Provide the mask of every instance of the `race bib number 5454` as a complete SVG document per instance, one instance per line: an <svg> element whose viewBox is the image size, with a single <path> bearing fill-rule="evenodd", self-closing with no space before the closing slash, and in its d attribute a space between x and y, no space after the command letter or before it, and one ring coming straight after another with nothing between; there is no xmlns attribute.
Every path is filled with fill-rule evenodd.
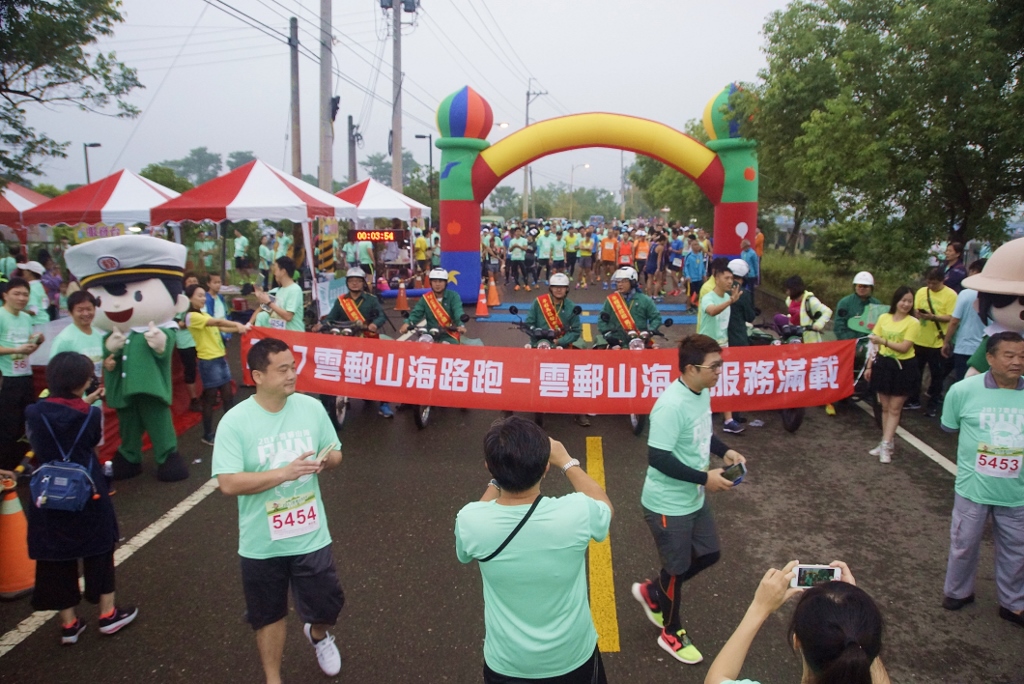
<svg viewBox="0 0 1024 684"><path fill-rule="evenodd" d="M1016 478L1020 476L1024 456L1017 454L1004 455L996 454L978 453L975 469L977 473L991 477L1010 478Z"/></svg>
<svg viewBox="0 0 1024 684"><path fill-rule="evenodd" d="M273 541L304 535L316 531L320 526L320 517L315 494L311 492L284 499L280 499L268 502L266 506L270 536Z"/></svg>

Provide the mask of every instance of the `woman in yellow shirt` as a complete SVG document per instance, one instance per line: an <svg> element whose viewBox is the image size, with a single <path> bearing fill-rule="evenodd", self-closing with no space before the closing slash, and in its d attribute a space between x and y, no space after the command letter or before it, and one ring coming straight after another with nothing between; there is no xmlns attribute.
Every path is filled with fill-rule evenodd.
<svg viewBox="0 0 1024 684"><path fill-rule="evenodd" d="M865 376L881 405L883 434L881 444L869 452L873 456L877 456L881 463L890 463L894 448L894 440L904 403L920 384L920 373L915 358L914 344L920 332L920 323L911 315L914 305L914 293L908 286L901 286L894 293L889 313L880 316L869 337L870 341L879 347L878 353L870 359L865 372Z"/></svg>
<svg viewBox="0 0 1024 684"><path fill-rule="evenodd" d="M250 326L227 320L214 318L204 311L206 304L206 292L200 285L189 285L184 291L190 302L190 309L185 315L185 323L194 340L198 359L198 368L203 387L202 398L202 415L204 432L201 441L211 447L214 443L213 420L213 410L218 392L220 393L225 413L233 407L232 379L226 356L221 330L243 334L249 330Z"/></svg>

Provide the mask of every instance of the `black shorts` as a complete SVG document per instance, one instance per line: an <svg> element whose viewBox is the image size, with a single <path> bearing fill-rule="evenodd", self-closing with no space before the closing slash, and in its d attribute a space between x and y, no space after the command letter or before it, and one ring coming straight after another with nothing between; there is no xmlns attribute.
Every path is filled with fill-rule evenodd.
<svg viewBox="0 0 1024 684"><path fill-rule="evenodd" d="M593 655L582 665L566 674L554 677L536 678L527 680L506 676L492 670L484 663L484 684L524 684L528 682L532 684L608 684L599 648L595 647Z"/></svg>
<svg viewBox="0 0 1024 684"><path fill-rule="evenodd" d="M197 351L195 347L189 348L178 348L178 354L183 366L184 374L184 379L186 384L192 384L196 382L197 374Z"/></svg>
<svg viewBox="0 0 1024 684"><path fill-rule="evenodd" d="M681 266L676 266L669 262L668 265L668 270L674 273L679 273L683 270Z"/></svg>
<svg viewBox="0 0 1024 684"><path fill-rule="evenodd" d="M900 361L888 356L878 354L872 368L872 373L870 384L871 391L884 395L906 397L915 395L920 392L921 377L917 357Z"/></svg>
<svg viewBox="0 0 1024 684"><path fill-rule="evenodd" d="M652 533L664 569L671 575L684 575L695 558L720 551L720 547L713 515L706 497L702 509L683 516L668 516L656 513L644 508L644 517Z"/></svg>
<svg viewBox="0 0 1024 684"><path fill-rule="evenodd" d="M63 610L77 606L81 602L82 594L79 587L79 559L61 561L50 561L40 560L36 561L35 585L31 601L32 607L37 610ZM97 604L101 595L115 592L114 567L114 553L112 549L108 553L82 558L86 600L93 604Z"/></svg>
<svg viewBox="0 0 1024 684"><path fill-rule="evenodd" d="M552 260L552 269L565 269L565 260Z"/></svg>
<svg viewBox="0 0 1024 684"><path fill-rule="evenodd" d="M646 259L637 259L635 263L635 268L638 272L642 273L646 272L645 267L646 269Z"/></svg>
<svg viewBox="0 0 1024 684"><path fill-rule="evenodd" d="M246 257L240 257L236 256L234 259L235 269L250 269L250 260Z"/></svg>
<svg viewBox="0 0 1024 684"><path fill-rule="evenodd" d="M243 587L246 604L246 618L255 631L284 619L288 613L288 590L290 584L296 611L304 623L332 625L336 623L345 599L343 591L338 579L330 544L321 549L307 554L261 559L240 558Z"/></svg>

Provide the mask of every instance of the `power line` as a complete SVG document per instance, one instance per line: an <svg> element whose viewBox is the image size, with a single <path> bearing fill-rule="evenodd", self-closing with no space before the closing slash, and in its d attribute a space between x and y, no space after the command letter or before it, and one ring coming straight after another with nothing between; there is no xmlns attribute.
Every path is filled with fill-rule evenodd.
<svg viewBox="0 0 1024 684"><path fill-rule="evenodd" d="M498 32L504 39L508 45L512 53L523 67L528 75L533 76L531 69L528 66L515 49L513 44L504 32L500 23L496 19L485 1L481 0L481 4L493 22Z"/></svg>
<svg viewBox="0 0 1024 684"><path fill-rule="evenodd" d="M510 67L514 66L511 58L509 57L501 43L490 29L486 22L478 11L472 2L468 2L467 4L479 20L481 24L494 43L502 53L504 62ZM528 79L532 75L527 68L525 74L520 73L520 78Z"/></svg>

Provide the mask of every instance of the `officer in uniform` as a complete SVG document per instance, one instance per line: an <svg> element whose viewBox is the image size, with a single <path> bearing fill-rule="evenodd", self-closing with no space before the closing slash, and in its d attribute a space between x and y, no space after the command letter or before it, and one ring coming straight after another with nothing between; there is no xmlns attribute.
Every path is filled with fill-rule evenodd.
<svg viewBox="0 0 1024 684"><path fill-rule="evenodd" d="M525 325L543 330L555 330L559 336L552 342L555 347L571 347L580 339L582 328L580 316L575 310L577 306L566 297L570 286L570 278L565 273L557 273L551 276L549 294L541 295L534 301L526 318ZM540 338L531 337L531 346L536 347Z"/></svg>
<svg viewBox="0 0 1024 684"><path fill-rule="evenodd" d="M377 338L381 336L379 331L387 319L379 299L374 295L366 292L366 273L359 267L350 267L346 273L346 285L349 292L339 297L325 318L325 322L338 322L357 321L364 325L360 330L353 331L353 335L368 338ZM394 414L390 403L381 402L379 415L385 418L392 418ZM322 330L323 324L319 323L312 330L317 331Z"/></svg>
<svg viewBox="0 0 1024 684"><path fill-rule="evenodd" d="M652 298L638 290L638 273L633 267L624 267L616 270L612 276L612 282L616 289L606 300L598 324L598 330L609 345L622 345L627 343L629 339L627 331L655 331L662 323L662 318Z"/></svg>
<svg viewBox="0 0 1024 684"><path fill-rule="evenodd" d="M118 413L121 443L112 462L113 479L126 479L142 473L142 437L148 432L158 466L157 479L168 482L188 478L188 467L178 452L176 435L171 415L172 391L171 366L176 326L173 316L188 309L189 302L182 292L182 280L187 250L184 246L155 237L128 235L95 240L67 249L66 264L83 288L96 298L98 311L93 326L108 331L103 346L113 357L104 366L105 399Z"/></svg>
<svg viewBox="0 0 1024 684"><path fill-rule="evenodd" d="M466 334L466 329L461 319L464 314L461 300L455 292L447 290L449 274L447 270L440 268L430 270L428 277L431 289L413 307L406 322L400 329L400 333L404 333L421 321L426 321L426 328L437 328L442 331L438 339L439 341L454 344L460 344L462 335ZM445 331L445 328L458 326L456 332Z"/></svg>

